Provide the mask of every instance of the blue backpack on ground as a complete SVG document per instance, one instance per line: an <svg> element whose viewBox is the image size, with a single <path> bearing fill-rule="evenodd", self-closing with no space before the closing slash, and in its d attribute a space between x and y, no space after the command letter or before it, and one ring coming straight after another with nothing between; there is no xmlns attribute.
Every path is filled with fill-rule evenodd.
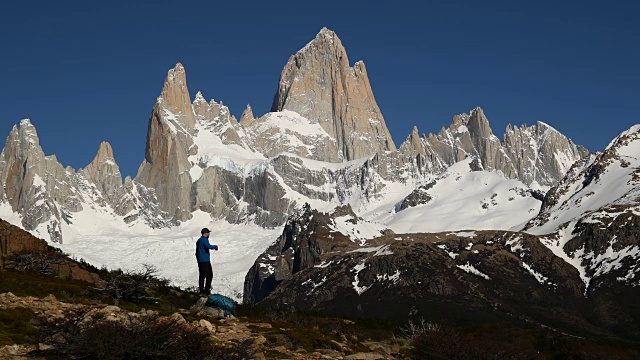
<svg viewBox="0 0 640 360"><path fill-rule="evenodd" d="M235 309L236 303L234 300L226 296L219 294L213 294L208 297L205 306L218 308L223 310L225 316L231 315L233 310Z"/></svg>

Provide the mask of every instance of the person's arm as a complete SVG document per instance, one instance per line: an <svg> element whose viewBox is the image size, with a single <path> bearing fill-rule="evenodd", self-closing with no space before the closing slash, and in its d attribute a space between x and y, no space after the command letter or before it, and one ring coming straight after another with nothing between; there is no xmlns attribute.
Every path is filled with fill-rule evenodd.
<svg viewBox="0 0 640 360"><path fill-rule="evenodd" d="M209 239L206 239L206 241L204 243L207 248L212 249L217 251L219 246L215 245L209 243Z"/></svg>

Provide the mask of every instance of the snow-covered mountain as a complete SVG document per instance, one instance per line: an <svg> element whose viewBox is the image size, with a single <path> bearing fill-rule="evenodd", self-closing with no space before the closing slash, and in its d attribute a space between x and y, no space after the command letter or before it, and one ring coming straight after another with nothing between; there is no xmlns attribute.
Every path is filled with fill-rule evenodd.
<svg viewBox="0 0 640 360"><path fill-rule="evenodd" d="M508 127L502 141L495 136L481 107L454 117L451 125L436 134L420 135L416 126L401 145L395 146L376 101L363 61L351 66L338 36L324 28L310 43L290 58L281 74L271 112L256 118L248 105L239 122L222 102L207 101L201 92L196 92L193 102L187 83L186 69L179 63L168 72L162 89L150 114L145 153L137 176L123 180L109 143L102 143L93 162L79 171L61 165L53 155L45 156L32 123L25 119L11 130L0 156L0 217L99 265L118 266L133 265L148 261L158 264L164 274L183 286L192 275L184 277L169 259L190 259L192 250L187 244L202 226L217 226L238 235L245 229L252 234L244 245L250 251L219 252L222 262L243 264L224 274L236 294L241 292L243 274L258 255L269 246L292 213L307 203L317 211L328 212L348 205L360 220L358 228L349 228L347 219L341 223L346 234L363 241L385 230L406 233L483 229L517 230L538 213L543 193L562 179L575 161L580 161L590 154L550 126L540 122L530 127Z"/></svg>
<svg viewBox="0 0 640 360"><path fill-rule="evenodd" d="M336 34L325 28L308 45L291 57L282 72L272 111L256 119L249 105L239 122L221 102L207 101L199 91L192 102L184 67L180 63L168 72L161 92L151 112L144 159L135 178L122 180L108 144L102 144L94 163L79 171L61 166L53 156L46 157L39 145L35 129L27 119L12 131L3 149L0 181L3 185L2 201L10 205L13 212L20 214L22 227L55 242L65 239L62 223L74 224L74 213L86 208L109 213L128 224L142 222L153 228L175 226L190 219L197 210L231 223L252 223L268 227L281 226L293 210L308 202L321 211L348 204L358 213L380 211L381 207L400 201L419 187L426 185L450 166L462 160L475 158L474 170L498 170L509 179L518 179L528 186L547 188L562 178L573 162L584 157L588 153L548 125L541 123L528 128L509 127L502 142L493 134L482 108L454 117L452 124L437 135L420 136L416 128L396 150L375 99L362 61L351 68L345 50ZM410 221L411 210L396 218L397 223ZM496 199L476 199L493 204ZM330 99L340 99L338 106ZM452 226L466 226L466 221ZM441 204L442 198L431 204Z"/></svg>
<svg viewBox="0 0 640 360"><path fill-rule="evenodd" d="M473 161L461 161L435 180L420 187L392 209L360 217L347 208L339 208L332 212L319 212L307 207L291 216L278 239L258 258L246 275L243 301L269 307L281 307L343 315L446 322L459 320L469 323L506 319L525 322L585 336L606 337L637 341L640 337L637 325L640 319L636 304L640 291L638 276L640 257L638 203L640 199L640 124L617 136L604 152L576 163L563 180L548 192L540 204L542 193L528 189L524 192L521 183L484 171L470 172ZM501 217L500 224L518 223L529 204L537 215L527 223L514 226L515 231L493 230L492 217ZM500 209L503 203L515 201L520 196L518 202ZM371 225L371 219L385 222ZM490 214L491 206L499 210ZM448 200L439 201L444 194ZM478 210L488 212L479 216Z"/></svg>
<svg viewBox="0 0 640 360"><path fill-rule="evenodd" d="M635 125L615 138L603 152L576 163L561 182L552 188L546 195L539 215L527 224L526 231L535 234L544 235L546 245L556 253L578 269L585 284L591 287L597 287L609 281L617 281L633 286L640 285L640 279L637 275L640 268L640 244L638 244L640 219L640 125Z"/></svg>

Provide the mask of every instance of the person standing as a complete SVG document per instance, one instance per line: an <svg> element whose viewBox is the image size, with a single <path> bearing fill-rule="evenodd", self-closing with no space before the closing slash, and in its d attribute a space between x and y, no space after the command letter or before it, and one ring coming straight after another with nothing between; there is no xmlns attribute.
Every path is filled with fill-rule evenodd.
<svg viewBox="0 0 640 360"><path fill-rule="evenodd" d="M210 230L204 227L201 231L201 236L196 243L196 255L199 272L199 292L203 295L210 295L211 285L213 274L210 259L210 250L212 249L218 252L218 246L209 243Z"/></svg>

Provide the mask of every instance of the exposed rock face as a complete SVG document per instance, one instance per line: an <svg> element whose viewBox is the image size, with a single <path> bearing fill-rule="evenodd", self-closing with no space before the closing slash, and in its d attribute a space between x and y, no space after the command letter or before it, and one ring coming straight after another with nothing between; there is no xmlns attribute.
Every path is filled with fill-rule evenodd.
<svg viewBox="0 0 640 360"><path fill-rule="evenodd" d="M0 220L0 270L12 267L11 260L14 255L27 253L40 255L45 254L44 258L49 259L51 270L59 276L65 278L84 281L91 284L97 284L100 279L98 275L85 270L79 267L77 263L59 252L57 249L47 245L46 241L35 237L29 233L1 219Z"/></svg>
<svg viewBox="0 0 640 360"><path fill-rule="evenodd" d="M189 173L190 165L188 158L192 151L197 151L193 147L193 129L195 125L195 120L186 83L186 76L183 66L178 63L175 68L169 71L161 94L158 98L150 116L147 140L145 159L141 165L135 180L145 186L154 189L160 203L161 209L171 214L178 220L183 221L191 218L191 189L192 181Z"/></svg>
<svg viewBox="0 0 640 360"><path fill-rule="evenodd" d="M248 104L246 108L242 114L240 121L240 125L245 126L245 127L250 125L255 119L251 106Z"/></svg>
<svg viewBox="0 0 640 360"><path fill-rule="evenodd" d="M115 161L111 147L108 143L103 142L91 164L77 172L70 167L63 168L54 156L45 156L40 146L35 128L29 120L23 120L19 127L14 126L0 155L0 184L4 184L0 189L0 199L7 202L15 212L22 214L22 227L42 237L47 237L53 242L63 242L62 223L72 224L74 213L83 210L85 206L92 208L104 208L111 205L117 215L128 217L130 221L142 214L144 221L155 227L171 225L170 217L157 208L157 199L154 191L132 181L128 177L123 186L119 168ZM131 218L133 211L136 215Z"/></svg>
<svg viewBox="0 0 640 360"><path fill-rule="evenodd" d="M181 63L177 63L173 69L169 70L160 96L157 102L162 105L162 109L169 113L174 115L176 123L182 125L188 129L192 129L195 125L195 119L192 108L189 92L187 86L185 69Z"/></svg>
<svg viewBox="0 0 640 360"><path fill-rule="evenodd" d="M118 192L122 186L122 176L114 158L113 151L110 144L106 142L102 142L99 148L97 155L89 166L78 171L90 181L95 184L98 191L103 196L107 203L111 204L117 200Z"/></svg>
<svg viewBox="0 0 640 360"><path fill-rule="evenodd" d="M290 58L282 72L272 108L273 113L287 110L295 112L307 119L320 125L329 136L336 141L337 153L327 152L325 156L331 157L322 158L312 155L314 159L332 162L356 159L389 150L395 150L395 146L373 94L364 63L360 61L351 67L345 50L340 40L333 31L323 28L314 40Z"/></svg>
<svg viewBox="0 0 640 360"><path fill-rule="evenodd" d="M432 200L432 196L428 194L428 190L437 182L434 181L422 186L421 186L416 189L402 201L398 207L398 210L401 211L410 207L414 207L418 205L425 204Z"/></svg>
<svg viewBox="0 0 640 360"><path fill-rule="evenodd" d="M289 218L280 237L258 258L245 277L243 303L257 303L264 299L281 283L299 272L320 262L321 255L330 251L347 246L351 243L348 237L338 232L333 231L329 226L331 215L314 211L313 212L307 203L303 208ZM347 207L349 212L355 217L351 209Z"/></svg>
<svg viewBox="0 0 640 360"><path fill-rule="evenodd" d="M201 92L197 92L195 99L192 105L197 122L204 131L210 132L220 137L223 144L227 145L236 144L244 147L248 147L244 134L244 130L240 125L236 119L231 113L228 107L221 102L217 103L212 99L208 104Z"/></svg>
<svg viewBox="0 0 640 360"><path fill-rule="evenodd" d="M39 144L39 140L35 128L29 120L22 120L19 127L14 126L6 141L5 146L0 157L0 182L4 184L0 191L0 198L9 203L14 211L22 214L22 226L28 230L33 230L42 223L47 223L46 227L52 241L57 242L62 241L60 224L68 212L82 210L79 188L92 186L85 180L78 178L74 170L70 168L65 169L59 164L54 156L45 156Z"/></svg>
<svg viewBox="0 0 640 360"><path fill-rule="evenodd" d="M536 181L543 185L555 185L564 175L573 163L588 156L589 152L583 147L575 144L569 139L550 126L542 122L537 122L537 124L530 127L507 127L503 142L503 146L512 164L497 167L510 177L517 177L527 184Z"/></svg>
<svg viewBox="0 0 640 360"><path fill-rule="evenodd" d="M508 126L502 143L493 133L482 108L476 108L469 113L455 116L449 129L442 129L438 135L429 134L423 141L424 150L416 148L415 144L410 147L416 154L423 153L436 153L440 161L448 166L470 156L480 159L480 168L486 170L501 170L508 178L516 178L527 184L536 182L544 186L552 186L562 178L574 162L588 156L589 152L584 148L575 144L569 139L545 123L539 122L535 125L530 127L517 127ZM410 140L415 143L414 139Z"/></svg>

